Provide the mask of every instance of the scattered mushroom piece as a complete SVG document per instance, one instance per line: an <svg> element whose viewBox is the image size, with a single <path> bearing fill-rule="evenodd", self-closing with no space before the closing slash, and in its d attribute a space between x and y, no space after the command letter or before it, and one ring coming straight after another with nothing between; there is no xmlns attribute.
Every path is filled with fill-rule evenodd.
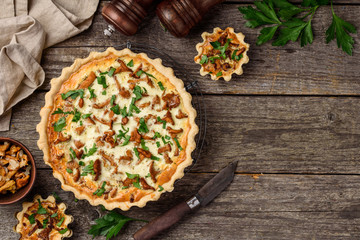
<svg viewBox="0 0 360 240"><path fill-rule="evenodd" d="M126 66L126 64L121 60L119 59L117 60L120 64L121 65L117 68L116 69L114 72L114 74L116 74L122 72L131 72L132 74L132 70Z"/></svg>
<svg viewBox="0 0 360 240"><path fill-rule="evenodd" d="M94 72L92 71L87 77L86 79L81 82L78 88L81 89L85 89L89 87L94 81L96 78L96 76Z"/></svg>
<svg viewBox="0 0 360 240"><path fill-rule="evenodd" d="M178 113L175 117L178 119L187 118L188 116L184 113L180 110L182 109L179 109Z"/></svg>
<svg viewBox="0 0 360 240"><path fill-rule="evenodd" d="M171 145L169 144L166 145L158 149L158 154L160 154L166 152L170 152L171 150Z"/></svg>
<svg viewBox="0 0 360 240"><path fill-rule="evenodd" d="M94 162L93 169L94 167L95 176L94 180L96 181L98 180L100 175L101 175L101 163L99 159L98 159Z"/></svg>
<svg viewBox="0 0 360 240"><path fill-rule="evenodd" d="M69 141L71 139L71 135L70 135L66 137L60 132L59 132L56 139L55 138L54 144L57 144L63 142Z"/></svg>
<svg viewBox="0 0 360 240"><path fill-rule="evenodd" d="M140 178L140 182L144 190L149 190L150 189L154 191L155 191L155 189L149 185L148 184L144 178Z"/></svg>
<svg viewBox="0 0 360 240"><path fill-rule="evenodd" d="M164 109L171 109L176 107L180 105L180 99L179 95L173 93L169 93L162 97L163 101L164 99L165 104L163 108Z"/></svg>
<svg viewBox="0 0 360 240"><path fill-rule="evenodd" d="M168 110L163 119L162 117L162 121L163 120L173 125L174 125L174 120L173 120L171 112Z"/></svg>
<svg viewBox="0 0 360 240"><path fill-rule="evenodd" d="M101 109L110 103L111 99L110 97L109 99L108 99L102 103L97 103L99 104L95 103L93 104L93 108L97 109Z"/></svg>

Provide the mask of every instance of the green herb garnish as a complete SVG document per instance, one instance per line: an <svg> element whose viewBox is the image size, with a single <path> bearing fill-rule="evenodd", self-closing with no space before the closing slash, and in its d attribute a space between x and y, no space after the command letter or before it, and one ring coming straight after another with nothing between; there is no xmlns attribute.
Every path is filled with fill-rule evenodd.
<svg viewBox="0 0 360 240"><path fill-rule="evenodd" d="M111 106L115 105L114 104L114 102L116 98L116 95L112 95L110 103Z"/></svg>
<svg viewBox="0 0 360 240"><path fill-rule="evenodd" d="M82 171L81 176L87 176L88 173L89 175L89 173L93 175L95 175L94 168L94 162L91 160L89 164L90 165L85 166Z"/></svg>
<svg viewBox="0 0 360 240"><path fill-rule="evenodd" d="M253 28L260 26L269 25L261 30L257 41L257 45L263 44L271 40L276 35L275 39L272 44L274 46L282 46L288 43L290 40L294 42L300 39L300 45L302 47L313 42L312 20L315 13L320 6L329 4L329 0L303 0L302 5L304 8L293 5L286 0L278 0L276 1L255 1L254 3L257 9L250 6L246 7L239 7L239 11L243 14L244 18L248 20L245 25L248 27ZM347 33L356 33L356 28L351 24L338 17L334 12L332 5L332 1L330 1L333 20L326 32L326 41L327 43L334 39L336 34L337 43L339 48L341 47L347 54L352 55L352 50L354 42L353 38ZM279 31L279 35L275 33Z"/></svg>
<svg viewBox="0 0 360 240"><path fill-rule="evenodd" d="M37 199L37 200L39 204L37 212L37 214L46 214L47 212L45 208L43 208L41 203L39 199Z"/></svg>
<svg viewBox="0 0 360 240"><path fill-rule="evenodd" d="M133 148L134 151L137 158L141 158L139 157L139 153L137 149L138 148Z"/></svg>
<svg viewBox="0 0 360 240"><path fill-rule="evenodd" d="M95 89L90 89L92 88L88 87L89 93L90 91L90 95L89 99L96 98L96 94L94 93Z"/></svg>
<svg viewBox="0 0 360 240"><path fill-rule="evenodd" d="M108 71L108 76L112 77L116 69L112 67L111 68L109 72Z"/></svg>
<svg viewBox="0 0 360 240"><path fill-rule="evenodd" d="M208 63L208 57L206 55L202 55L202 57L200 63L201 64Z"/></svg>
<svg viewBox="0 0 360 240"><path fill-rule="evenodd" d="M68 230L68 228L66 228L61 230L60 229L59 233L62 234L66 233Z"/></svg>
<svg viewBox="0 0 360 240"><path fill-rule="evenodd" d="M28 219L30 223L30 224L34 224L35 222L35 215L37 214L33 213L35 214L31 214L28 218Z"/></svg>
<svg viewBox="0 0 360 240"><path fill-rule="evenodd" d="M53 218L58 216L58 213L55 213L50 216L51 217Z"/></svg>
<svg viewBox="0 0 360 240"><path fill-rule="evenodd" d="M92 113L88 113L90 114L84 114L82 115L82 119L85 119L91 116Z"/></svg>
<svg viewBox="0 0 360 240"><path fill-rule="evenodd" d="M68 168L65 170L69 173L73 173L73 170L69 168Z"/></svg>
<svg viewBox="0 0 360 240"><path fill-rule="evenodd" d="M168 123L164 120L162 120L158 115L157 120L157 121L162 123L163 125L163 129L167 128L166 127L166 123Z"/></svg>
<svg viewBox="0 0 360 240"><path fill-rule="evenodd" d="M105 180L102 184L102 186L93 193L93 195L102 196L105 191L105 188L106 182Z"/></svg>
<svg viewBox="0 0 360 240"><path fill-rule="evenodd" d="M106 85L106 80L105 76L101 76L97 77L97 83L103 86L104 89L108 87L107 83Z"/></svg>
<svg viewBox="0 0 360 240"><path fill-rule="evenodd" d="M92 148L88 149L90 150L88 152L86 147L84 148L85 152L82 156L81 158L84 159L86 157L88 157L94 154L97 150L96 144L94 143Z"/></svg>
<svg viewBox="0 0 360 240"><path fill-rule="evenodd" d="M61 96L63 100L64 100L69 97L71 97L71 99L76 99L79 95L81 99L82 97L83 99L84 91L83 89L79 89L77 90L71 90L66 93L62 93Z"/></svg>
<svg viewBox="0 0 360 240"><path fill-rule="evenodd" d="M141 139L141 143L142 149L146 150L150 150L149 149L145 144L145 140L143 139Z"/></svg>
<svg viewBox="0 0 360 240"><path fill-rule="evenodd" d="M132 60L126 65L129 67L133 67L134 65L133 64L133 60Z"/></svg>
<svg viewBox="0 0 360 240"><path fill-rule="evenodd" d="M118 115L122 112L120 112L121 110L118 104L117 104L109 109L112 111L117 115Z"/></svg>
<svg viewBox="0 0 360 240"><path fill-rule="evenodd" d="M159 186L159 190L158 191L160 192L164 190L164 189L160 184Z"/></svg>
<svg viewBox="0 0 360 240"><path fill-rule="evenodd" d="M222 76L222 72L220 70L216 75L216 77Z"/></svg>
<svg viewBox="0 0 360 240"><path fill-rule="evenodd" d="M161 90L164 90L165 89L162 83L163 82L158 81L160 82L157 83Z"/></svg>
<svg viewBox="0 0 360 240"><path fill-rule="evenodd" d="M54 130L54 131L59 132L61 132L66 125L66 119L65 117L61 117L58 121L53 124Z"/></svg>
<svg viewBox="0 0 360 240"><path fill-rule="evenodd" d="M176 144L179 149L179 150L183 150L183 149L180 144L177 138L174 138L174 140Z"/></svg>
<svg viewBox="0 0 360 240"><path fill-rule="evenodd" d="M127 222L134 221L139 221L148 222L144 220L130 218L126 216L120 214L114 211L110 211L110 212L102 217L95 220L96 224L92 225L88 233L94 237L99 236L106 236L106 240L116 236Z"/></svg>
<svg viewBox="0 0 360 240"><path fill-rule="evenodd" d="M59 228L61 226L65 219L63 216L58 223L56 224Z"/></svg>
<svg viewBox="0 0 360 240"><path fill-rule="evenodd" d="M138 131L140 132L147 133L149 132L148 128L143 117L141 119L140 117L139 123L139 127Z"/></svg>
<svg viewBox="0 0 360 240"><path fill-rule="evenodd" d="M161 159L153 155L151 157L152 160L156 160L157 161Z"/></svg>

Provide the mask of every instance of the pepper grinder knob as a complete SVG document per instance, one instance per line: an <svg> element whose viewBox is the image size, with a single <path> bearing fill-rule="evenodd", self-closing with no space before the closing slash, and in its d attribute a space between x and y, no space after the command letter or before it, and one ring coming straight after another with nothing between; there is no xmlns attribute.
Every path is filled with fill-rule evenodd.
<svg viewBox="0 0 360 240"><path fill-rule="evenodd" d="M104 30L104 35L110 36L115 29L128 36L133 35L137 32L139 23L140 24L147 14L146 10L147 10L153 1L154 0L113 0L104 6L102 10L102 15L107 22L113 27Z"/></svg>
<svg viewBox="0 0 360 240"><path fill-rule="evenodd" d="M189 33L190 29L200 22L204 14L212 7L224 1L225 0L166 0L157 5L156 13L160 20L162 24L170 33L176 37L185 37Z"/></svg>

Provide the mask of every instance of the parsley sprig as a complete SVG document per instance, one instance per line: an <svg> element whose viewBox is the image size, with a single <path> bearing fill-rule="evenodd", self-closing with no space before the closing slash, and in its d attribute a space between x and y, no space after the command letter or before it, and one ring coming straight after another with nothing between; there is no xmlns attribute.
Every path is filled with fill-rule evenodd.
<svg viewBox="0 0 360 240"><path fill-rule="evenodd" d="M144 220L131 218L120 214L115 211L110 211L110 212L102 217L95 220L96 224L92 225L88 233L94 237L99 236L106 236L107 240L113 237L117 236L117 235L127 222L133 221L137 221L148 222Z"/></svg>
<svg viewBox="0 0 360 240"><path fill-rule="evenodd" d="M273 39L272 46L282 46L286 44L290 41L296 42L299 38L301 47L312 43L314 38L311 24L314 14L320 6L329 4L329 0L303 0L302 7L299 7L290 3L286 0L264 0L254 2L256 9L251 6L243 7L239 7L239 10L247 21L245 25L251 28L255 28L261 26L268 26L262 28L258 37L257 45L261 45ZM338 17L334 12L331 0L331 7L333 19L332 23L326 32L326 42L328 43L336 37L338 46L342 48L347 54L352 55L352 50L354 42L353 38L347 33L356 33L356 28L351 24Z"/></svg>

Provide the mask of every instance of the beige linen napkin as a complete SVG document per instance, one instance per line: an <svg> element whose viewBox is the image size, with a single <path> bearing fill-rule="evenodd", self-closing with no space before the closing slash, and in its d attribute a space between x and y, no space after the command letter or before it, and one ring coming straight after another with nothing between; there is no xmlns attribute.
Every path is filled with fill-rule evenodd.
<svg viewBox="0 0 360 240"><path fill-rule="evenodd" d="M5 131L9 129L11 114L11 108L20 101L27 97L44 82L45 74L40 64L41 55L44 48L51 46L75 35L87 29L90 25L99 0L1 0L0 11L0 115L0 131Z"/></svg>

